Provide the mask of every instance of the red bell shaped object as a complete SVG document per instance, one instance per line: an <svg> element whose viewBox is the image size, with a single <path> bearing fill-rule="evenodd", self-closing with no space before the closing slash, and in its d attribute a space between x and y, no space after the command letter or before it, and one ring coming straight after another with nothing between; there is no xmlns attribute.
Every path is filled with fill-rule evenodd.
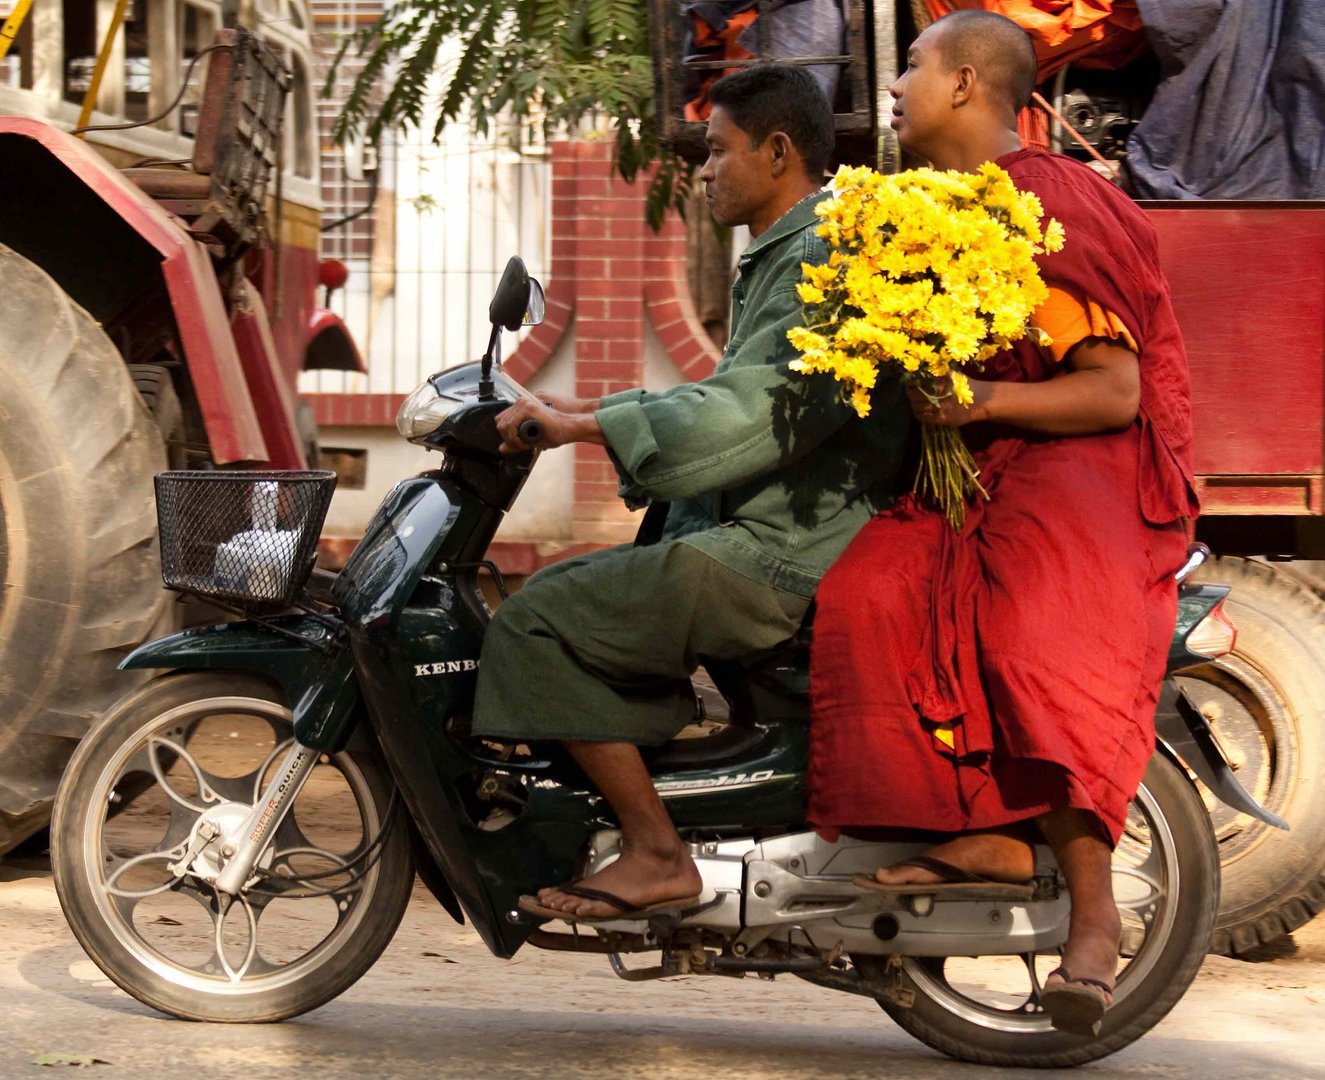
<svg viewBox="0 0 1325 1080"><path fill-rule="evenodd" d="M338 290L344 286L348 278L348 269L342 261L331 258L320 261L318 279L320 284L330 291Z"/></svg>

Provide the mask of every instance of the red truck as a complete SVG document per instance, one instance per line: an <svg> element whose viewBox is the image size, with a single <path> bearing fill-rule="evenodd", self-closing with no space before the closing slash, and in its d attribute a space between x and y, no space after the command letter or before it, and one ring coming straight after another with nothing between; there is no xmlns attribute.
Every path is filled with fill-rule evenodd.
<svg viewBox="0 0 1325 1080"><path fill-rule="evenodd" d="M1201 576L1234 586L1227 608L1239 630L1235 653L1179 679L1188 698L1209 720L1245 788L1292 826L1286 834L1228 810L1207 796L1222 855L1222 903L1214 950L1245 955L1304 924L1325 905L1325 482L1325 201L1141 201L1159 233L1162 256L1191 360L1197 469L1203 512L1195 531L1220 557ZM934 14L955 7L1045 11L1053 5L935 0L818 0L798 5L772 1L705 6L713 22L703 26L676 0L650 0L650 30L661 133L666 145L694 163L704 159L703 81L763 57L788 60L830 72L840 157L847 163L901 165L887 121L898 58ZM1041 90L1065 124L1040 112L1023 115L1023 135L1113 171L1160 78L1159 66L1135 33L1120 70L1083 70L1050 64ZM840 28L831 48L819 36L827 17ZM801 7L801 27L788 30L791 8ZM797 42L814 42L810 52L793 50Z"/></svg>
<svg viewBox="0 0 1325 1080"><path fill-rule="evenodd" d="M219 2L117 5L124 22L98 27L93 4L16 4L0 39L0 371L0 855L45 825L59 774L80 736L127 685L114 668L127 648L177 626L179 610L160 583L151 477L168 466L303 468L316 452L316 430L297 396L297 375L308 368L363 369L357 348L339 317L317 306L320 185L307 2L288 5L295 15L255 28L223 27Z"/></svg>

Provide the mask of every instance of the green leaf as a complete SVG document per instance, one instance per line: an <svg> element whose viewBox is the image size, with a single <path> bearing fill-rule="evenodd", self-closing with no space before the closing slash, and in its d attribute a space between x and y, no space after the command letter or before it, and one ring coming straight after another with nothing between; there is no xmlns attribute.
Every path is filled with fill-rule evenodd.
<svg viewBox="0 0 1325 1080"><path fill-rule="evenodd" d="M499 119L538 116L546 133L575 124L588 115L605 112L612 120L618 171L630 179L664 157L653 123L655 102L647 33L647 4L631 0L395 0L372 24L339 40L323 94L332 92L341 69L353 64L357 71L332 133L338 143L361 131L376 143L386 131L415 129L429 110L429 94L447 42L460 39L459 58L449 70L432 134L437 140L445 126L463 119L482 132ZM675 206L685 193L670 179L660 215L649 215L658 228L669 205Z"/></svg>

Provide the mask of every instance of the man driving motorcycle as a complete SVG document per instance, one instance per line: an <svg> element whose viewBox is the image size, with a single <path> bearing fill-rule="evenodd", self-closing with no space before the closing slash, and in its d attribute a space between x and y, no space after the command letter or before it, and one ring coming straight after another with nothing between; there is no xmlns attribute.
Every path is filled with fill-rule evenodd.
<svg viewBox="0 0 1325 1080"><path fill-rule="evenodd" d="M546 888L521 906L537 915L596 920L695 902L701 878L655 791L639 749L671 740L695 715L689 676L704 658L735 659L775 646L797 632L821 576L863 524L896 495L910 415L898 384L876 388L872 415L858 419L828 376L795 374L786 330L801 323L800 266L828 261L814 213L833 146L832 110L811 75L796 66L764 63L725 77L710 88L709 157L701 172L713 217L721 226L748 225L753 239L741 258L732 291L732 336L712 377L662 391L630 390L593 400L520 401L497 419L506 451L528 450L517 429L529 418L542 423L541 450L580 441L605 446L617 470L623 497L635 502L671 500L662 539L655 544L621 547L562 562L536 575L496 612L483 644L473 731L492 738L559 739L615 810L624 835L621 858L584 881Z"/></svg>

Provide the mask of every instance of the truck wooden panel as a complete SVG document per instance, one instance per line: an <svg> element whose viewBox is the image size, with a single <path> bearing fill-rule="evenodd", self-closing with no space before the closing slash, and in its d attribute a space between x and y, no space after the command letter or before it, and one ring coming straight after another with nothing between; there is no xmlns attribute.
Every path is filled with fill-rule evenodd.
<svg viewBox="0 0 1325 1080"><path fill-rule="evenodd" d="M1325 471L1325 204L1207 203L1142 203L1158 231L1161 254L1190 359L1193 391L1196 473L1202 477L1204 513L1321 513L1321 484Z"/></svg>

